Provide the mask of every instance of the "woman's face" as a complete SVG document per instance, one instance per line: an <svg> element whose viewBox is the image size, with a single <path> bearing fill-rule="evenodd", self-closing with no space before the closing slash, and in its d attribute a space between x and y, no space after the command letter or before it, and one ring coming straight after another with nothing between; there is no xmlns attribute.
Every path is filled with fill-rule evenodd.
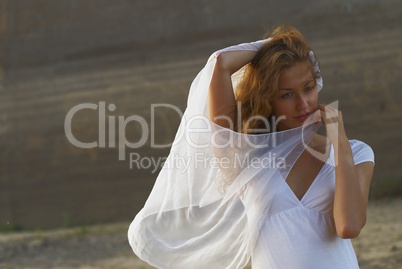
<svg viewBox="0 0 402 269"><path fill-rule="evenodd" d="M316 109L318 97L318 93L316 85L316 81L312 73L311 66L306 62L299 62L294 65L287 68L283 71L279 78L278 93L273 102L272 106L276 124L274 124L277 131L281 131L302 126L304 122Z"/></svg>

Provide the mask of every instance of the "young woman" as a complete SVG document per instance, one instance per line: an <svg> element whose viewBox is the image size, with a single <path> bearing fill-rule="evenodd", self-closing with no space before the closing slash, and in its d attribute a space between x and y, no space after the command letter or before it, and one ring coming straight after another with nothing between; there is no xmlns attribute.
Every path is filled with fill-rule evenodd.
<svg viewBox="0 0 402 269"><path fill-rule="evenodd" d="M358 264L350 239L358 236L365 223L368 198L374 163L374 154L369 146L357 140L349 140L344 127L342 113L334 107L318 103L318 94L322 87L322 80L316 59L302 35L292 26L280 26L272 32L269 39L227 48L213 54L207 64L194 81L189 96L189 103L167 161L167 166L163 168L144 207L134 220L129 229L129 241L135 253L142 259L159 268L243 268L251 258L253 268L329 268L333 269L358 268ZM189 164L184 172L172 163L181 158ZM326 135L316 133L322 124Z"/></svg>

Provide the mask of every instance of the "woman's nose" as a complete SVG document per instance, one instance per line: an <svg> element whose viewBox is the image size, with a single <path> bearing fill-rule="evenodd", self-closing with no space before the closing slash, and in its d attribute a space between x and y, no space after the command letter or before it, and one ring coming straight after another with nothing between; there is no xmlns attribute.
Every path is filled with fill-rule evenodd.
<svg viewBox="0 0 402 269"><path fill-rule="evenodd" d="M307 107L308 107L308 97L304 95L298 95L297 100L297 109L303 109Z"/></svg>

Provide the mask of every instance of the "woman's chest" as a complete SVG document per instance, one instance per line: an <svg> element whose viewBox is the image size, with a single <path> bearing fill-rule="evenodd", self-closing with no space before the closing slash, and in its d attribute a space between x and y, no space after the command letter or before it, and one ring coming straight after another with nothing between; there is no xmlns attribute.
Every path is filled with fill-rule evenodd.
<svg viewBox="0 0 402 269"><path fill-rule="evenodd" d="M332 215L335 185L335 175L333 167L329 164L325 164L305 192L303 196L299 199L281 175L273 179L281 181L280 186L272 198L269 209L268 215L274 214L291 209L298 206L310 208L323 213Z"/></svg>
<svg viewBox="0 0 402 269"><path fill-rule="evenodd" d="M320 172L323 168L324 162L306 154L306 155L301 157L294 165L287 176L285 181L291 190L298 199L301 200L310 187L316 179Z"/></svg>

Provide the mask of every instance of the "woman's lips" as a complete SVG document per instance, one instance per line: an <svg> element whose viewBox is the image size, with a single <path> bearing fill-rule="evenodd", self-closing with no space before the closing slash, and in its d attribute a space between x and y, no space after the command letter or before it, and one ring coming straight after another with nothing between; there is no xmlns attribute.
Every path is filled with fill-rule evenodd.
<svg viewBox="0 0 402 269"><path fill-rule="evenodd" d="M311 114L312 113L307 113L305 114L304 114L300 116L295 117L295 119L302 121L304 121L308 119L308 118Z"/></svg>

